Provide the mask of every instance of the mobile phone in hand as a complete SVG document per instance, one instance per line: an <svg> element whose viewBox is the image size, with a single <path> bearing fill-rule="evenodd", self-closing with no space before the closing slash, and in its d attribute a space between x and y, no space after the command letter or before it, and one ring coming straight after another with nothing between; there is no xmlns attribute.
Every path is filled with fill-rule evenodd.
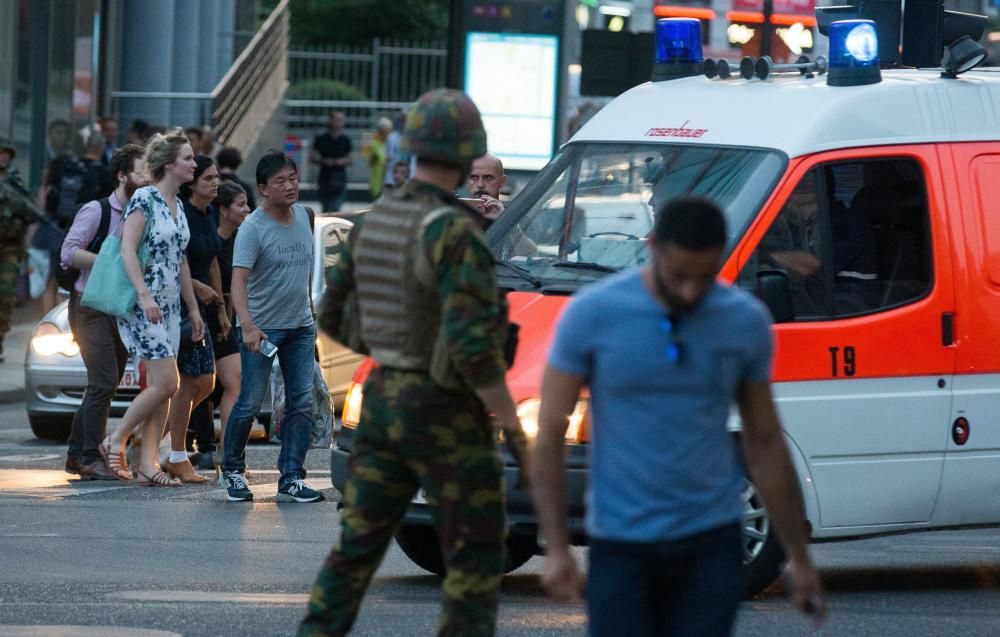
<svg viewBox="0 0 1000 637"><path fill-rule="evenodd" d="M273 357L277 351L277 347L265 339L261 340L259 349L261 353L268 357Z"/></svg>

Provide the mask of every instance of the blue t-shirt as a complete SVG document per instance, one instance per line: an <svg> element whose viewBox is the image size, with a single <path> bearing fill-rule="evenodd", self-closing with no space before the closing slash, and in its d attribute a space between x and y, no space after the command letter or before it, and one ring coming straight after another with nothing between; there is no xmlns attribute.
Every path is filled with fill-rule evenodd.
<svg viewBox="0 0 1000 637"><path fill-rule="evenodd" d="M559 322L548 361L555 369L584 377L591 395L587 528L589 536L607 540L646 542L675 540L740 520L742 510L741 493L743 473L736 448L726 426L731 406L741 381L766 381L769 377L772 347L769 313L759 301L741 290L715 285L695 310L680 317L673 332L682 349L681 359L673 363L666 354L673 339L662 325L667 313L644 286L639 268L634 268L583 289L568 305Z"/></svg>

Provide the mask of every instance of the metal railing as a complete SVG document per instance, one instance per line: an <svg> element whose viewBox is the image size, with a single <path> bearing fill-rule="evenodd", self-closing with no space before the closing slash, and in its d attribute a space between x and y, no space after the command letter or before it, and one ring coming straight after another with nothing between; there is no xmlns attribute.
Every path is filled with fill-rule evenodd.
<svg viewBox="0 0 1000 637"><path fill-rule="evenodd" d="M361 130L372 127L378 118L404 110L425 91L444 85L446 77L447 50L444 43L389 42L375 38L370 47L328 46L289 51L289 98L285 101L289 129L315 129L325 127L331 109L343 110L347 116L347 128Z"/></svg>
<svg viewBox="0 0 1000 637"><path fill-rule="evenodd" d="M370 141L377 120L382 117L392 118L404 111L425 91L445 85L447 66L447 49L444 43L423 43L374 39L370 47L331 46L300 49L289 52L289 92L285 100L287 130L299 143L295 158L300 159L302 181L307 185L315 181L316 168L307 161L313 140L326 129L330 113L336 109L345 113L346 120L344 133L351 139L354 149L354 162L347 167L348 181L354 186L367 188L369 169L358 151Z"/></svg>
<svg viewBox="0 0 1000 637"><path fill-rule="evenodd" d="M356 98L380 102L411 102L428 89L444 85L448 52L444 43L389 42L376 38L370 47L331 46L306 48L289 52L289 79L294 87L304 81L326 80L338 82L353 88L359 93ZM304 99L338 99L334 97L316 95L299 95Z"/></svg>
<svg viewBox="0 0 1000 637"><path fill-rule="evenodd" d="M281 0L227 73L211 93L211 121L216 137L222 144L245 149L251 145L281 100L287 87L289 20L288 0Z"/></svg>

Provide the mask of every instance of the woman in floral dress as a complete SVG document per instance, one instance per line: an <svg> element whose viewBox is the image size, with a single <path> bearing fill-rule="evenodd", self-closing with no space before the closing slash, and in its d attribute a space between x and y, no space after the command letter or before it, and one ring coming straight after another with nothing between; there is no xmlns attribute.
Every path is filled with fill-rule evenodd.
<svg viewBox="0 0 1000 637"><path fill-rule="evenodd" d="M138 293L138 301L129 316L118 320L121 338L132 354L141 359L146 371L146 387L133 401L115 430L108 435L101 447L110 468L117 473L128 469L124 449L128 437L140 424L143 443L137 475L140 482L152 486L180 486L181 482L161 471L157 465L158 445L162 437L171 399L179 386L176 358L180 342L180 304L182 296L189 307L196 307L196 301L184 252L191 235L177 196L180 185L192 180L196 164L191 146L181 130L176 129L163 135L157 135L148 143L144 162L154 185L138 189L133 195L124 213L121 228L121 256L126 273ZM199 341L204 337L204 324L198 312L191 315L192 340ZM140 244L147 249L149 256L145 271L141 271L137 254Z"/></svg>

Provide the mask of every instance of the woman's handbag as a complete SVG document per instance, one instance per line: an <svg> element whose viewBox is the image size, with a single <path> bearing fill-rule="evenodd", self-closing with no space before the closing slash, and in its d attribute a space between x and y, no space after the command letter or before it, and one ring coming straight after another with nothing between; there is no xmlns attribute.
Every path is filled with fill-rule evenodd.
<svg viewBox="0 0 1000 637"><path fill-rule="evenodd" d="M127 276L121 257L121 238L117 233L113 233L104 240L88 279L81 301L81 305L118 317L127 317L137 301L137 292ZM150 220L147 216L137 255L141 272L145 272L148 261L148 250L145 246L145 240L150 230Z"/></svg>

